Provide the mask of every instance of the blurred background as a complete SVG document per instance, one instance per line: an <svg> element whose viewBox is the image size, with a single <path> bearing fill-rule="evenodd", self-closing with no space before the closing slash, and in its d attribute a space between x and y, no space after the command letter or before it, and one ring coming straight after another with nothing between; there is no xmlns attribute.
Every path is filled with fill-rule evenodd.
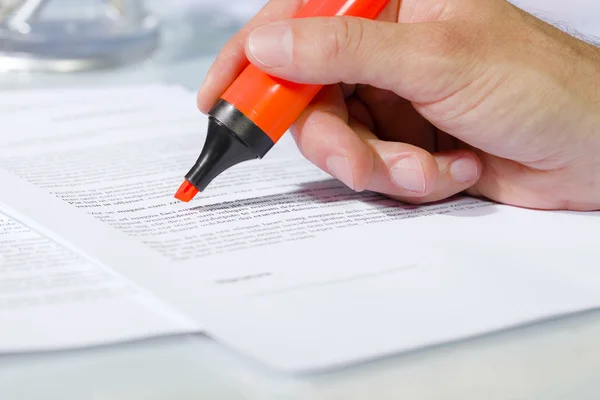
<svg viewBox="0 0 600 400"><path fill-rule="evenodd" d="M5 89L39 86L102 83L108 79L112 82L135 82L153 80L171 81L177 76L178 82L195 90L200 84L212 59L227 40L265 4L268 0L0 0L0 88ZM577 31L589 37L600 36L600 1L596 0L510 0L516 5L564 29Z"/></svg>
<svg viewBox="0 0 600 400"><path fill-rule="evenodd" d="M264 4L266 0L230 0L226 1L208 0L0 0L0 68L3 72L20 71L45 71L68 72L122 66L143 61L162 63L197 57L209 53L214 53L223 43L234 32Z"/></svg>
<svg viewBox="0 0 600 400"><path fill-rule="evenodd" d="M209 61L235 32L268 1L266 0L6 0L0 0L0 86L1 90L54 86L101 85L105 83L137 83L157 80L177 83L194 89L199 86L209 65Z"/></svg>

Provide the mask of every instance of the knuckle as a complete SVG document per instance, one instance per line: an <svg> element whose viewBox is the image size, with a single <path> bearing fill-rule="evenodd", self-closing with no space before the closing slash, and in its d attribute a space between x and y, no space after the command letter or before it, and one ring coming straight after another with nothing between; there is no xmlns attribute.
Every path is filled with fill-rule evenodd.
<svg viewBox="0 0 600 400"><path fill-rule="evenodd" d="M422 48L430 54L434 54L446 58L455 58L462 55L469 54L479 54L486 43L486 38L485 27L480 28L462 20L455 23L446 22L429 26L425 34L423 34L421 42Z"/></svg>
<svg viewBox="0 0 600 400"><path fill-rule="evenodd" d="M473 30L468 22L461 21L457 23L445 21L441 22L423 24L416 29L412 29L403 40L411 43L411 57L419 62L410 63L405 74L412 77L411 84L413 88L418 88L417 101L423 103L431 103L450 97L457 92L462 90L471 79L482 59L483 33L479 30Z"/></svg>
<svg viewBox="0 0 600 400"><path fill-rule="evenodd" d="M325 47L326 55L331 58L351 56L355 56L359 54L364 42L364 29L362 24L356 19L343 17L333 18L329 26L329 31L326 37Z"/></svg>
<svg viewBox="0 0 600 400"><path fill-rule="evenodd" d="M458 49L462 42L458 35L457 30L447 24L438 24L429 26L425 34L420 37L420 47L425 53L434 54L438 56L445 56L454 54Z"/></svg>

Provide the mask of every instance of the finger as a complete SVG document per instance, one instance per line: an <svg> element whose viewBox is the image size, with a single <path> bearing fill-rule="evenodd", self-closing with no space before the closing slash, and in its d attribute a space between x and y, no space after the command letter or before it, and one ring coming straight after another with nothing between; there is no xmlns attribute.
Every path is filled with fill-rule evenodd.
<svg viewBox="0 0 600 400"><path fill-rule="evenodd" d="M245 45L247 58L255 65L268 74L299 83L320 84L330 84L342 82L350 84L365 84L391 91L411 101L426 103L440 100L463 88L473 72L472 64L476 59L478 46L470 36L463 33L462 25L455 21L402 24L347 17L293 19L265 25L253 31Z"/></svg>
<svg viewBox="0 0 600 400"><path fill-rule="evenodd" d="M346 107L347 107L349 116L353 118L363 125L371 132L376 132L376 126L371 114L368 106L362 101L356 97L351 97L346 100Z"/></svg>
<svg viewBox="0 0 600 400"><path fill-rule="evenodd" d="M462 192L476 183L480 176L481 164L476 156L468 150L455 150L432 155L422 148L404 143L381 141L363 124L350 115L360 116L367 109L356 99L348 101L348 111L344 106L342 89L338 86L333 86L324 90L307 109L290 130L303 155L314 164L357 191L368 190L375 191L406 202L415 204L440 200Z"/></svg>
<svg viewBox="0 0 600 400"><path fill-rule="evenodd" d="M375 129L371 129L380 139L388 141L399 141L417 146L425 149L431 152L435 151L436 130L429 121L424 118L415 108L411 102L401 97L390 91L377 89L370 86L366 87L362 86L357 91L357 96L366 105L372 118L377 121L377 125Z"/></svg>
<svg viewBox="0 0 600 400"><path fill-rule="evenodd" d="M380 14L378 15L377 20L384 21L397 22L400 8L401 0L390 0Z"/></svg>
<svg viewBox="0 0 600 400"><path fill-rule="evenodd" d="M206 114L227 88L249 63L244 52L244 44L251 31L261 25L293 16L307 0L270 0L248 24L231 38L224 46L214 61L207 74L204 82L197 94L197 107Z"/></svg>
<svg viewBox="0 0 600 400"><path fill-rule="evenodd" d="M466 151L458 151L441 152L432 154L438 165L439 172L437 180L430 193L425 196L409 196L393 194L388 196L404 202L414 204L420 204L434 202L446 199L468 190L476 184L481 175L481 163L473 154Z"/></svg>
<svg viewBox="0 0 600 400"><path fill-rule="evenodd" d="M244 49L244 43L253 29L265 24L293 16L308 0L270 0L268 4L239 32L228 41L220 52L207 74L204 82L198 92L197 100L198 108L203 112L207 113L219 97L248 64ZM378 20L391 21L396 21L398 14L400 0L391 0L378 17Z"/></svg>
<svg viewBox="0 0 600 400"><path fill-rule="evenodd" d="M290 129L300 151L309 161L339 180L349 187L357 191L363 191L368 184L371 174L373 161L371 152L364 142L356 135L348 125L348 112L345 105L343 91L337 84L322 90L315 102L311 103Z"/></svg>
<svg viewBox="0 0 600 400"><path fill-rule="evenodd" d="M377 138L363 125L351 118L350 126L369 147L373 155L373 167L367 190L378 192L408 203L417 204L442 200L462 192L476 184L481 175L481 163L474 153L468 150L455 150L432 154L419 147L404 143L382 141Z"/></svg>
<svg viewBox="0 0 600 400"><path fill-rule="evenodd" d="M353 95L355 92L357 88L357 85L350 85L342 83L341 85L340 85L344 94L344 98L347 98Z"/></svg>
<svg viewBox="0 0 600 400"><path fill-rule="evenodd" d="M465 13L472 8L472 3L482 3L478 1L466 0L456 0L452 1L442 0L403 0L397 15L398 21L402 23L412 23L430 21L436 21L445 20L454 17L458 12Z"/></svg>

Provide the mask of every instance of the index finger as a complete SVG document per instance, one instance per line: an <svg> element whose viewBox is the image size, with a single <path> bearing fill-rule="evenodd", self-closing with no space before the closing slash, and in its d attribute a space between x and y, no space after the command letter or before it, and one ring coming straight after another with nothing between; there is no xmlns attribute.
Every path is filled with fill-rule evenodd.
<svg viewBox="0 0 600 400"><path fill-rule="evenodd" d="M200 111L207 113L212 107L227 88L232 83L248 64L248 61L245 55L244 48L245 41L251 32L258 27L265 24L283 19L292 17L309 0L270 0L247 24L226 43L215 59L208 72L204 82L197 95L197 104Z"/></svg>

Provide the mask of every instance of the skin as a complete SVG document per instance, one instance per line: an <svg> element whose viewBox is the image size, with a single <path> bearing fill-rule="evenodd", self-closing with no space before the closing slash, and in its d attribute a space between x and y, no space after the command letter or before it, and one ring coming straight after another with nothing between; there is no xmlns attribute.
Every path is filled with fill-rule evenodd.
<svg viewBox="0 0 600 400"><path fill-rule="evenodd" d="M214 62L198 95L198 108L206 113L249 61L268 74L295 82L327 85L290 129L304 157L357 191L370 190L413 204L438 201L462 192L519 207L584 211L600 210L600 50L593 45L565 33L502 0L392 0L377 21L346 17L289 19L304 3L299 0L271 0L255 18L226 44Z"/></svg>

